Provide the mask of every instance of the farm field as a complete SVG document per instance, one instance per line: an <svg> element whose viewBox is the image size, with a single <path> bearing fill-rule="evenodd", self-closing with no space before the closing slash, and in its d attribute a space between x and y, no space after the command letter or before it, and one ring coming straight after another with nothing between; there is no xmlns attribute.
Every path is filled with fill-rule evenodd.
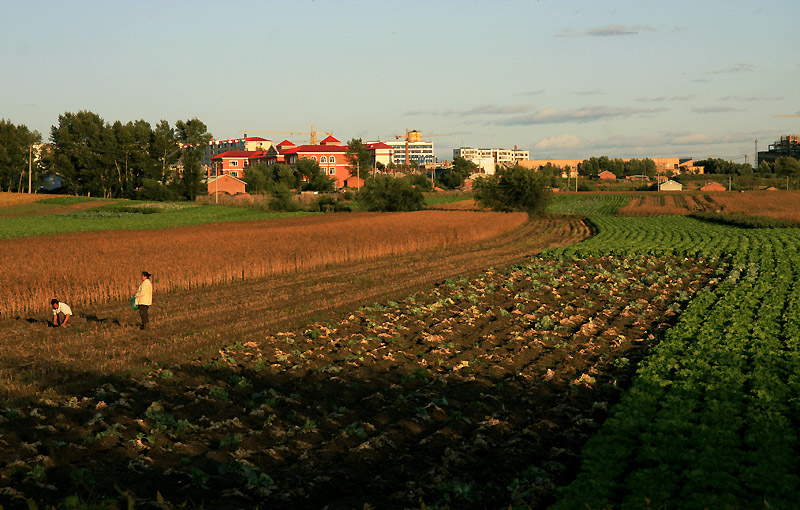
<svg viewBox="0 0 800 510"><path fill-rule="evenodd" d="M9 409L3 439L19 460L4 472L20 496L44 483L56 487L51 502L74 492L87 499L98 475L136 493L139 501L154 501L157 489L168 501L215 508L267 505L361 507L365 503L395 507L438 505L499 507L509 502L542 504L552 500L554 487L568 481L577 464L577 446L594 431L629 380L637 361L698 290L719 277L725 269L702 260L674 259L633 264L617 257L580 260L538 259L465 277L446 278L427 290L379 302L331 318L265 334L257 308L250 317L238 315L240 327L222 331L227 347L196 353L221 338L182 338L195 352L169 338L140 356L188 357L192 362L155 364L122 376L115 370L82 392L46 392L30 407ZM79 362L60 352L62 377L77 378ZM198 322L219 334L200 312ZM34 378L47 380L47 369ZM85 340L92 332L77 332Z"/></svg>
<svg viewBox="0 0 800 510"><path fill-rule="evenodd" d="M526 215L473 212L420 211L394 214L360 213L311 216L268 221L221 223L163 230L156 234L149 231L92 232L39 237L35 239L0 240L5 269L0 277L0 315L7 317L26 312L45 311L52 296L60 296L79 306L121 299L133 294L139 271L147 270L155 275L155 282L162 292L201 287L263 277L286 272L305 271L335 263L359 263L365 260L399 253L442 248L484 240L520 226L526 219ZM41 271L54 262L54 253L58 258L59 271Z"/></svg>
<svg viewBox="0 0 800 510"><path fill-rule="evenodd" d="M796 228L766 229L720 225L683 216L627 217L598 212L620 208L616 195L573 205L598 210L588 223L580 219L538 219L473 242L379 254L355 264L330 262L313 272L296 271L158 294L152 332L135 331L135 314L117 299L85 305L68 331L44 329L36 313L0 320L0 377L5 401L0 412L0 498L61 505L137 498L137 504L175 508L324 507L425 508L794 508L800 492L800 448L797 437L800 413L800 234ZM482 214L430 210L434 214Z"/></svg>

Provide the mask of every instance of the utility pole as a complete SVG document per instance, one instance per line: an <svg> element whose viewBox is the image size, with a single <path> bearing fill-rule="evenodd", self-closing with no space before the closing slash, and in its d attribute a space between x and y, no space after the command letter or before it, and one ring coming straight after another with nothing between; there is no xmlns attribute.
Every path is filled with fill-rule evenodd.
<svg viewBox="0 0 800 510"><path fill-rule="evenodd" d="M32 189L32 146L33 145L29 146L29 169L28 190L28 194L32 193L31 187Z"/></svg>

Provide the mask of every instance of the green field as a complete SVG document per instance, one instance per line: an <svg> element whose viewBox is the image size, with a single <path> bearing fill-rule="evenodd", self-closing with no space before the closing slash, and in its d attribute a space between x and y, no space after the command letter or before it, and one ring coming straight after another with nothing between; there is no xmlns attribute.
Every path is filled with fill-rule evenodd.
<svg viewBox="0 0 800 510"><path fill-rule="evenodd" d="M631 198L631 195L601 195L555 194L552 201L548 204L547 211L550 214L559 214L585 216L614 215L618 209L626 205Z"/></svg>
<svg viewBox="0 0 800 510"><path fill-rule="evenodd" d="M210 205L196 206L184 203L158 203L148 207L146 203L141 203L125 201L123 205L116 204L104 205L87 210L63 214L52 214L6 218L0 218L0 239L4 239L83 231L114 230L146 230L220 222L258 220L298 216L314 213L276 213L237 207ZM41 201L28 205L39 205ZM45 202L46 207L54 206Z"/></svg>
<svg viewBox="0 0 800 510"><path fill-rule="evenodd" d="M613 256L637 260L641 258L684 257L720 257L729 260L733 268L718 286L697 296L676 324L640 364L634 383L583 452L583 470L575 482L563 491L555 510L582 508L659 508L682 509L711 508L795 508L800 494L800 445L797 433L800 417L800 229L748 229L712 224L685 217L594 219L600 233L594 238L547 255L572 259Z"/></svg>

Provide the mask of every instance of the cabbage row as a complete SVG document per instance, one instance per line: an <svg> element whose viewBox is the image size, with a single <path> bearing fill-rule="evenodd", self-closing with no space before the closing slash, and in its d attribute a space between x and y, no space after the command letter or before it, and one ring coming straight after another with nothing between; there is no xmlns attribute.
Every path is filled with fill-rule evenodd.
<svg viewBox="0 0 800 510"><path fill-rule="evenodd" d="M671 330L640 365L634 382L598 433L583 450L582 472L570 486L562 490L555 509L658 508L683 509L712 508L795 508L800 497L800 452L797 433L800 419L800 230L744 229L710 224L687 218L663 217L659 218L600 218L595 221L600 234L588 241L549 253L555 257L574 258L609 255L628 257L697 256L727 258L733 268L721 284L698 295Z"/></svg>

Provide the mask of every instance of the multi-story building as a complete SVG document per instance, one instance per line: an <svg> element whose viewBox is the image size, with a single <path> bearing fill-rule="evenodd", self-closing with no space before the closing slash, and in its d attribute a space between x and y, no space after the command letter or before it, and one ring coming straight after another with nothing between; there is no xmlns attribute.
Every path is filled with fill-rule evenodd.
<svg viewBox="0 0 800 510"><path fill-rule="evenodd" d="M782 135L779 141L769 145L768 151L759 151L758 156L757 167L763 161L770 163L774 163L779 157L791 157L800 160L800 135Z"/></svg>
<svg viewBox="0 0 800 510"><path fill-rule="evenodd" d="M272 145L272 141L261 137L247 137L245 133L245 137L225 140L211 140L205 154L202 165L211 165L211 158L228 151L267 151Z"/></svg>
<svg viewBox="0 0 800 510"><path fill-rule="evenodd" d="M235 150L229 150L211 157L210 160L210 170L208 173L210 179L210 175L217 176L230 175L237 178L243 178L246 170L249 166L259 160L263 159L268 151L260 150L255 151Z"/></svg>
<svg viewBox="0 0 800 510"><path fill-rule="evenodd" d="M317 145L307 145L295 146L285 140L277 148L277 154L268 160L268 165L272 161L277 162L282 155L285 164L292 166L297 164L300 159L307 158L317 162L323 174L328 175L331 179L335 179L337 188L343 187L346 181L351 175L349 162L346 156L349 148L331 135L324 139Z"/></svg>
<svg viewBox="0 0 800 510"><path fill-rule="evenodd" d="M495 164L515 163L516 162L529 160L530 155L529 151L519 150L515 145L514 149L490 148L480 148L462 147L453 149L453 157L461 157L470 161L483 160L487 158L491 158Z"/></svg>

